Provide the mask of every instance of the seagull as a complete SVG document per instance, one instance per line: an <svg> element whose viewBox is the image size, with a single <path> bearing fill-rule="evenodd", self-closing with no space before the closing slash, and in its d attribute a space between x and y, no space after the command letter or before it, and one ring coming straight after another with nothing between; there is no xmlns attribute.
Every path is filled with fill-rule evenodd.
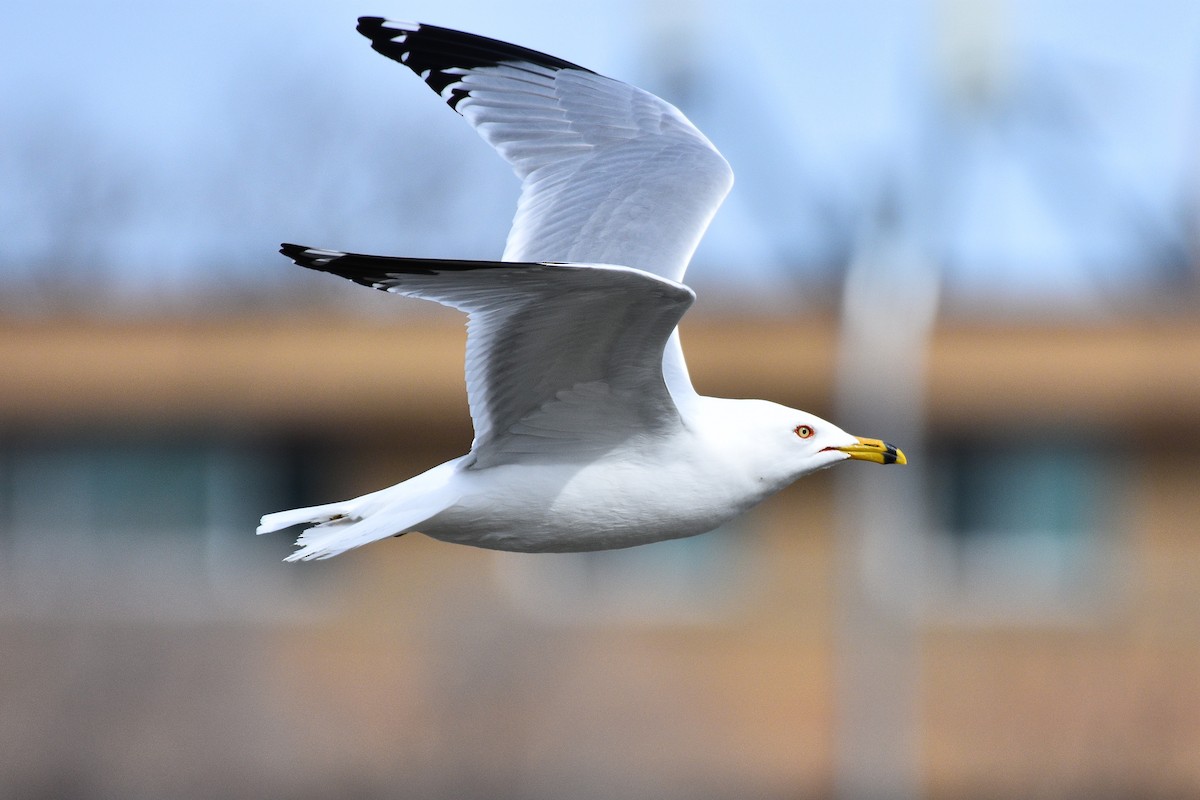
<svg viewBox="0 0 1200 800"><path fill-rule="evenodd" d="M883 464L906 464L904 453L881 440L857 437L811 414L763 400L708 398L693 390L676 327L696 295L681 282L693 252L732 184L732 170L716 148L680 111L657 96L561 59L509 43L431 25L362 17L357 28L377 52L411 69L510 164L522 182L516 214L500 261L373 256L283 243L280 251L297 264L391 293L430 300L467 312L466 386L475 435L470 452L402 482L348 501L266 514L258 534L306 524L288 561L324 559L384 538L417 531L439 540L505 551L572 552L623 548L708 532L809 473L852 459Z"/></svg>

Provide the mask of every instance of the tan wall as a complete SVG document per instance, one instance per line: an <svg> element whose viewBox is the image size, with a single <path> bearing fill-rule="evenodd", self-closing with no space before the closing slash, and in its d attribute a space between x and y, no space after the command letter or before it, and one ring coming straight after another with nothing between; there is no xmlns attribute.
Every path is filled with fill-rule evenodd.
<svg viewBox="0 0 1200 800"><path fill-rule="evenodd" d="M837 667L833 473L806 479L754 512L737 536L739 586L706 618L565 622L527 611L504 584L516 556L452 547L411 535L316 565L269 565L196 594L212 611L188 622L107 611L0 615L0 796L353 797L822 797L832 791ZM994 429L1032 418L1115 427L1136 457L1120 527L1120 565L1107 597L1076 618L973 623L915 605L920 664L918 743L923 780L932 797L1200 797L1200 504L1194 454L1200 430L1200 326L1128 326L1108 329L941 331L932 349L933 430ZM461 335L456 322L427 327L339 325L309 320L245 323L236 321L176 325L0 327L0 418L7 426L189 424L329 432L343 447L330 484L355 493L402 477L459 451L469 440L459 372ZM828 413L833 333L828 327L714 321L686 333L698 385L714 393L771 396ZM127 558L181 579L140 602L152 604L182 590L193 564L133 551ZM253 585L239 612L227 611Z"/></svg>

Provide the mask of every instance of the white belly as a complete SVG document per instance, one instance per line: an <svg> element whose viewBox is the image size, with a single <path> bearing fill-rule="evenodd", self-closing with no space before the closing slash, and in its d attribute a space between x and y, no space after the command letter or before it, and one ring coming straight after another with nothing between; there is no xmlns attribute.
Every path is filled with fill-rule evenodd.
<svg viewBox="0 0 1200 800"><path fill-rule="evenodd" d="M556 464L509 465L461 473L465 489L459 501L419 527L423 533L442 540L494 549L530 552L567 552L621 548L707 532L758 502L770 491L739 490L709 473L693 460L649 464L625 458L604 459L572 470Z"/></svg>

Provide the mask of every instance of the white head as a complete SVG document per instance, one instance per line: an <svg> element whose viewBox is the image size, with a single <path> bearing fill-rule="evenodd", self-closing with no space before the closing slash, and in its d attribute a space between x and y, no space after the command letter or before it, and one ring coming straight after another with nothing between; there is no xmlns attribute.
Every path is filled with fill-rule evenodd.
<svg viewBox="0 0 1200 800"><path fill-rule="evenodd" d="M849 434L833 424L809 413L762 400L721 401L737 405L725 407L721 415L728 420L734 416L737 421L726 428L728 433L737 437L743 444L739 451L747 454L740 467L752 473L747 477L771 487L766 491L775 491L805 475L851 459L883 464L906 464L905 455L894 446L877 439L869 439ZM753 446L749 451L743 446L752 441Z"/></svg>

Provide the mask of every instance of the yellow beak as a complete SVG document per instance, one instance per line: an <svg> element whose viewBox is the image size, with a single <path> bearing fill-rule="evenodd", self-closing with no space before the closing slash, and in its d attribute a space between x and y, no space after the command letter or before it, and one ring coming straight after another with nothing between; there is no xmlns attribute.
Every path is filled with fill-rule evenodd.
<svg viewBox="0 0 1200 800"><path fill-rule="evenodd" d="M858 443L832 449L846 453L850 458L882 464L906 464L907 460L903 452L894 446L877 439L858 437Z"/></svg>

